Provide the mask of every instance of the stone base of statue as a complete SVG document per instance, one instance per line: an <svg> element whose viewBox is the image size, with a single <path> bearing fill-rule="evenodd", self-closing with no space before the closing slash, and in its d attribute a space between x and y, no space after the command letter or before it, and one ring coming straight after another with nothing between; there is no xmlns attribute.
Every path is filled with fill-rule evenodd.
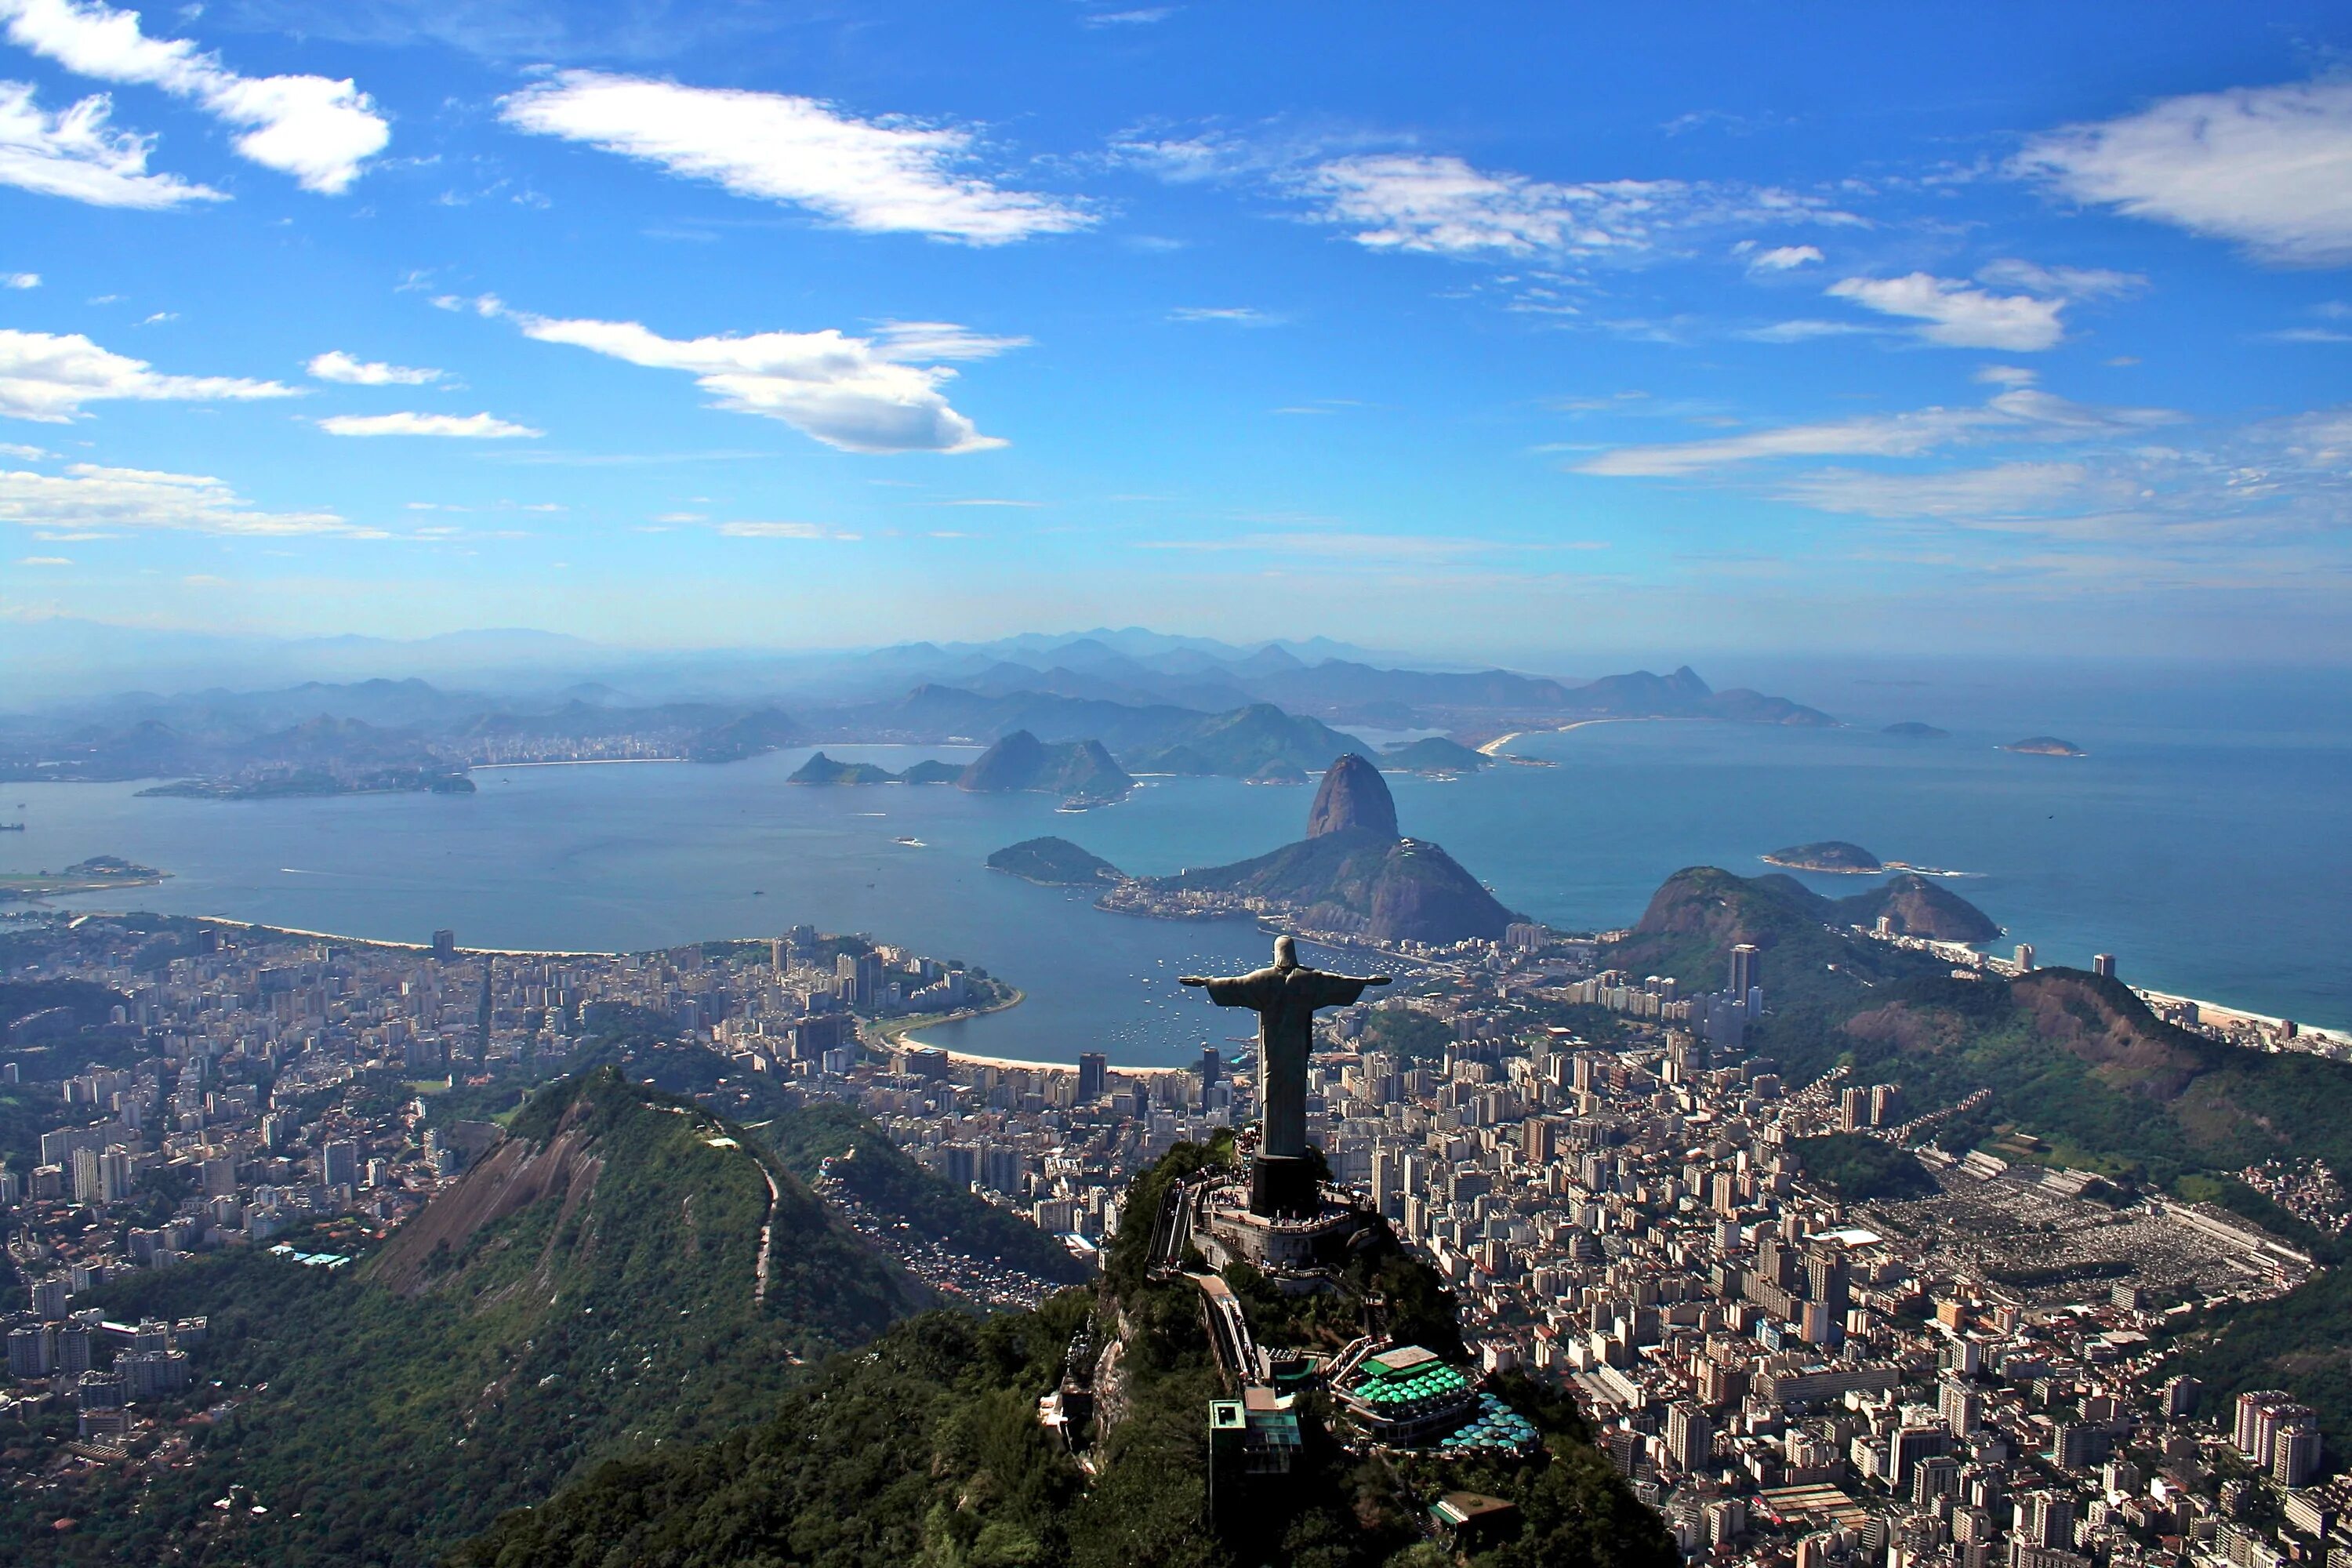
<svg viewBox="0 0 2352 1568"><path fill-rule="evenodd" d="M1321 1202L1318 1181L1311 1162L1302 1157L1259 1155L1250 1163L1250 1211L1258 1216L1300 1218L1312 1216L1318 1211Z"/></svg>
<svg viewBox="0 0 2352 1568"><path fill-rule="evenodd" d="M1255 1161L1249 1183L1231 1182L1211 1189L1202 1196L1191 1239L1217 1270L1234 1261L1246 1262L1287 1293L1300 1294L1332 1289L1356 1249L1376 1242L1381 1222L1370 1206L1339 1189L1319 1186L1304 1159ZM1280 1197L1272 1213L1261 1212L1261 1198L1270 1178Z"/></svg>

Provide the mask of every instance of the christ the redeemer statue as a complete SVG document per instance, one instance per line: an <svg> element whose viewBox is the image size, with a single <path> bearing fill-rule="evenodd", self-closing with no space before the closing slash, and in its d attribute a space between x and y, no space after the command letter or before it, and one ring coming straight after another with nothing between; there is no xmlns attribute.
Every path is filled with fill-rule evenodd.
<svg viewBox="0 0 2352 1568"><path fill-rule="evenodd" d="M1238 977L1181 977L1181 984L1204 988L1216 1005L1250 1007L1259 1015L1259 1086L1263 1125L1257 1160L1252 1173L1252 1211L1261 1215L1313 1213L1318 1204L1315 1181L1306 1161L1306 1097L1314 1012L1319 1008L1354 1004L1367 986L1390 984L1389 975L1350 976L1299 965L1291 936L1276 937L1272 965Z"/></svg>

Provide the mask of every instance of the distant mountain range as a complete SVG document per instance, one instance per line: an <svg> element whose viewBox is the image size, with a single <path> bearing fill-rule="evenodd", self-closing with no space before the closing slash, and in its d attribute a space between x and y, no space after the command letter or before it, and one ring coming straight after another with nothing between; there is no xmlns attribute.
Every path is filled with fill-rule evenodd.
<svg viewBox="0 0 2352 1568"><path fill-rule="evenodd" d="M639 663L625 673L551 684L508 667L488 689L436 685L416 676L237 689L220 684L166 696L135 690L0 718L0 779L205 778L218 793L280 793L285 774L300 772L341 788L384 787L483 763L663 757L723 763L796 745L862 742L991 744L1024 731L1046 746L1095 741L1125 772L1279 777L1321 771L1341 753L1375 752L1341 724L1442 732L1383 760L1391 768L1474 772L1473 747L1499 735L1600 718L1684 718L1820 727L1838 722L1815 708L1744 689L1717 691L1686 666L1663 676L1642 670L1582 683L1500 669L1461 670L1381 667L1316 645L1267 644L1255 649L1132 631L954 648L920 643L849 655L746 657L737 666ZM464 647L551 653L570 641L483 636Z"/></svg>

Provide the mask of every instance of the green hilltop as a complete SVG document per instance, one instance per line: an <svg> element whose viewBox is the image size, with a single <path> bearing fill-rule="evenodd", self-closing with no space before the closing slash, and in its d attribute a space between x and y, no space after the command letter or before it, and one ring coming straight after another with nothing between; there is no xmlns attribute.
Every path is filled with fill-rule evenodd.
<svg viewBox="0 0 2352 1568"><path fill-rule="evenodd" d="M985 863L992 868L1045 886L1097 886L1117 883L1127 879L1118 868L1069 840L1051 836L1024 841L992 853Z"/></svg>
<svg viewBox="0 0 2352 1568"><path fill-rule="evenodd" d="M204 1534L216 1560L428 1564L507 1509L531 1504L605 1461L660 1446L709 1440L767 1415L806 1363L863 1342L937 1299L835 1215L806 1184L735 1125L605 1068L544 1089L514 1116L509 1138L357 1267L327 1270L256 1249L141 1274L98 1297L111 1317L210 1317L204 1372L242 1394L206 1427L190 1465L155 1475L131 1508L136 1478L100 1481L74 1533L35 1531L27 1494L0 1504L0 1527L55 1562L168 1561ZM209 1506L233 1481L251 1489L270 1512L226 1521ZM772 1241L764 1292L755 1285L763 1229Z"/></svg>

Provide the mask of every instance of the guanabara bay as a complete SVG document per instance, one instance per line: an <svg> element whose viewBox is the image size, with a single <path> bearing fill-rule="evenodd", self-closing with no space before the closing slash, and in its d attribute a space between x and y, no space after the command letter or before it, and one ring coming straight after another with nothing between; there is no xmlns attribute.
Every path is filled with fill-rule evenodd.
<svg viewBox="0 0 2352 1568"><path fill-rule="evenodd" d="M2331 4L1342 5L1177 0L0 0L0 1568L2352 1568L2352 5Z"/></svg>

